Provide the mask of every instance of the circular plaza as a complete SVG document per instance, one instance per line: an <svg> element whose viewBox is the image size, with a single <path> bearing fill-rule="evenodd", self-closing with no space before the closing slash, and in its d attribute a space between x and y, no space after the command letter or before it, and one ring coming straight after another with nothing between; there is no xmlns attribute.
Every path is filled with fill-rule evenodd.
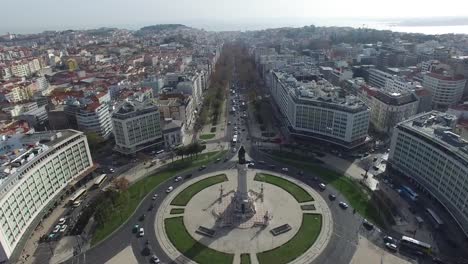
<svg viewBox="0 0 468 264"><path fill-rule="evenodd" d="M161 247L172 260L177 263L298 263L311 263L327 245L333 230L333 222L330 210L321 196L309 186L297 180L279 173L247 168L246 166L244 178L239 177L239 168L209 173L186 182L167 196L157 211L155 224L156 236ZM245 189L243 196L238 194L240 189Z"/></svg>

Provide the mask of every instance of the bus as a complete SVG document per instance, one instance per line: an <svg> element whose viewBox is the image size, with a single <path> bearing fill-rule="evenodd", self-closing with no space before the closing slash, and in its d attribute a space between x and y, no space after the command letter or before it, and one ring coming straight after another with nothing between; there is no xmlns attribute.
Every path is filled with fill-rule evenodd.
<svg viewBox="0 0 468 264"><path fill-rule="evenodd" d="M444 223L440 218L434 211L429 208L426 208L426 211L432 221L435 228L437 229L441 228L444 224Z"/></svg>
<svg viewBox="0 0 468 264"><path fill-rule="evenodd" d="M431 245L424 242L419 241L413 238L405 236L404 235L400 241L400 246L405 248L426 253L430 253L431 249Z"/></svg>
<svg viewBox="0 0 468 264"><path fill-rule="evenodd" d="M403 185L401 188L401 193L407 197L411 200L413 201L417 201L418 199L418 194L411 189L410 187Z"/></svg>
<svg viewBox="0 0 468 264"><path fill-rule="evenodd" d="M106 177L107 175L105 174L103 174L99 176L95 181L93 186L96 188L98 188L103 184L107 177Z"/></svg>
<svg viewBox="0 0 468 264"><path fill-rule="evenodd" d="M69 203L73 205L74 204L76 204L79 200L79 199L83 197L87 192L86 188L82 188L84 189L81 189L75 193L72 197L72 198L69 199Z"/></svg>

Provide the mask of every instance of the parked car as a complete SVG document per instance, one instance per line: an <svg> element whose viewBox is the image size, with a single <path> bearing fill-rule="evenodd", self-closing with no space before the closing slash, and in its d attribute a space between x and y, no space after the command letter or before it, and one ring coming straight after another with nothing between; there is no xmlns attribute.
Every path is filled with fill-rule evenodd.
<svg viewBox="0 0 468 264"><path fill-rule="evenodd" d="M397 246L395 244L391 243L386 243L385 246L389 249L393 251L396 251L397 250Z"/></svg>
<svg viewBox="0 0 468 264"><path fill-rule="evenodd" d="M319 187L321 190L325 190L326 189L326 185L324 183L320 183L319 186Z"/></svg>
<svg viewBox="0 0 468 264"><path fill-rule="evenodd" d="M133 227L133 232L136 233L139 229L139 225L137 224L136 223Z"/></svg>
<svg viewBox="0 0 468 264"><path fill-rule="evenodd" d="M60 232L63 233L66 231L68 226L67 225L63 225L60 229Z"/></svg>
<svg viewBox="0 0 468 264"><path fill-rule="evenodd" d="M169 193L173 191L173 186L169 186L166 191L166 193Z"/></svg>
<svg viewBox="0 0 468 264"><path fill-rule="evenodd" d="M144 228L140 228L139 231L138 235L140 236L138 237L143 237L144 235Z"/></svg>
<svg viewBox="0 0 468 264"><path fill-rule="evenodd" d="M371 230L374 228L374 225L371 223L366 220L368 219L364 219L363 221L363 225L366 229Z"/></svg>
<svg viewBox="0 0 468 264"><path fill-rule="evenodd" d="M66 218L60 218L58 222L59 225L62 225L66 223Z"/></svg>
<svg viewBox="0 0 468 264"><path fill-rule="evenodd" d="M349 207L347 203L343 202L340 202L339 205L342 209L347 209Z"/></svg>
<svg viewBox="0 0 468 264"><path fill-rule="evenodd" d="M384 240L385 243L397 244L397 240L390 236L384 236L383 240Z"/></svg>
<svg viewBox="0 0 468 264"><path fill-rule="evenodd" d="M52 232L55 233L59 232L59 231L61 227L60 225L56 225L53 230Z"/></svg>
<svg viewBox="0 0 468 264"><path fill-rule="evenodd" d="M329 200L333 201L336 200L336 195L332 194L329 194Z"/></svg>

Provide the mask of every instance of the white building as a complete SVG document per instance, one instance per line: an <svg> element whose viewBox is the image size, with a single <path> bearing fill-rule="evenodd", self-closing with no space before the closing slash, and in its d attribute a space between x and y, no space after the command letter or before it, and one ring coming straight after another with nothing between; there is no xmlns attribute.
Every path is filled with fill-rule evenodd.
<svg viewBox="0 0 468 264"><path fill-rule="evenodd" d="M390 93L381 91L377 91L370 101L371 115L371 123L376 130L383 133L391 133L396 124L409 118L417 113L418 107L418 100L414 94L409 92L403 93Z"/></svg>
<svg viewBox="0 0 468 264"><path fill-rule="evenodd" d="M462 97L466 82L466 79L460 75L456 76L452 76L444 75L433 73L426 73L423 78L423 86L431 91L432 95L432 103L434 108L439 109L439 108L444 109L449 106L454 105L458 103Z"/></svg>
<svg viewBox="0 0 468 264"><path fill-rule="evenodd" d="M300 82L290 75L280 72L272 72L272 84L270 88L273 99L287 122L289 132L293 137L302 138L312 138L332 143L347 148L352 148L361 145L366 141L370 115L370 109L360 100L353 96L348 96L344 98L337 96L340 88L334 86L322 79L317 81L305 82Z"/></svg>
<svg viewBox="0 0 468 264"><path fill-rule="evenodd" d="M451 132L456 125L456 117L445 113L433 111L413 117L397 125L393 133L388 161L391 168L409 177L422 189L426 191L441 203L454 218L468 236L468 143L455 134Z"/></svg>
<svg viewBox="0 0 468 264"><path fill-rule="evenodd" d="M389 73L387 73L377 69L370 69L369 72L369 84L372 86L379 88L384 88L386 85L388 79L393 79L393 75Z"/></svg>
<svg viewBox="0 0 468 264"><path fill-rule="evenodd" d="M92 132L97 134L104 139L108 139L112 132L112 126L110 114L109 110L109 106L105 103L101 103L91 100L87 98L82 98L79 100L73 98L66 101L65 109L65 113L71 118L76 120L76 124L79 130L85 132Z"/></svg>
<svg viewBox="0 0 468 264"><path fill-rule="evenodd" d="M179 145L183 144L184 133L183 128L183 124L181 121L177 120L173 120L167 119L169 120L165 120L164 125L163 136L164 134L164 145L166 149L171 149L178 146Z"/></svg>
<svg viewBox="0 0 468 264"><path fill-rule="evenodd" d="M112 120L116 145L115 150L124 154L134 154L139 151L149 148L154 148L160 146L163 142L162 131L160 121L160 114L158 108L149 100L143 102L133 101L129 102L125 102L114 111L112 115Z"/></svg>
<svg viewBox="0 0 468 264"><path fill-rule="evenodd" d="M0 262L6 261L14 256L18 257L25 243L44 215L63 194L64 190L73 182L78 180L87 175L92 168L93 164L86 137L83 133L73 130L65 130L61 131L52 131L29 134L18 134L8 138L4 137L0 144L0 149L2 164L0 175Z"/></svg>

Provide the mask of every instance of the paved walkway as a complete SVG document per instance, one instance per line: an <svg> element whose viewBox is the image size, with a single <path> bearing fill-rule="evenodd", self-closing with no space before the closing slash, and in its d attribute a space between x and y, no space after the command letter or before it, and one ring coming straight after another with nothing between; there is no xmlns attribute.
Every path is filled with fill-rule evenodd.
<svg viewBox="0 0 468 264"><path fill-rule="evenodd" d="M412 262L408 261L397 256L382 248L375 245L364 237L359 235L359 245L356 252L351 261L350 264L361 264L365 263L374 264L383 264L381 263L390 264L402 264L417 263L416 261Z"/></svg>
<svg viewBox="0 0 468 264"><path fill-rule="evenodd" d="M221 236L214 239L208 239L193 232L200 223L209 228L214 222L214 218L207 217L210 211L203 213L203 205L208 208L219 195L219 184L207 188L195 196L189 203L185 209L184 218L184 223L191 234L198 241L218 250L235 254L234 264L240 263L240 254L250 252L252 263L258 263L255 254L284 244L296 234L301 224L302 214L299 203L290 195L283 190L273 185L265 184L265 204L272 207L273 217L269 226L263 232L260 228L244 229L230 229L227 233L224 228L219 230ZM196 263L180 254L168 239L163 223L165 218L177 216L169 214L171 208L175 208L169 204L176 195L190 185L202 179L223 173L228 176L229 181L222 183L227 193L236 186L237 170L226 170L207 174L203 176L186 182L172 193L167 196L157 212L155 224L156 235L162 248L176 263ZM306 203L315 205L316 210L311 212L322 214L322 231L313 246L302 255L290 263L297 264L309 263L319 255L325 248L333 232L333 222L331 213L324 199L310 187L295 179L281 175L283 177L299 185L307 191L314 197L315 201ZM275 238L267 231L286 222L292 226L292 230ZM259 189L261 183L257 182L253 183L253 175L261 170L252 170L248 178L251 182L249 189ZM293 209L288 201L286 205L284 200L292 199ZM275 194L268 197L268 193ZM282 193L287 193L284 197ZM278 207L272 205L276 203Z"/></svg>

